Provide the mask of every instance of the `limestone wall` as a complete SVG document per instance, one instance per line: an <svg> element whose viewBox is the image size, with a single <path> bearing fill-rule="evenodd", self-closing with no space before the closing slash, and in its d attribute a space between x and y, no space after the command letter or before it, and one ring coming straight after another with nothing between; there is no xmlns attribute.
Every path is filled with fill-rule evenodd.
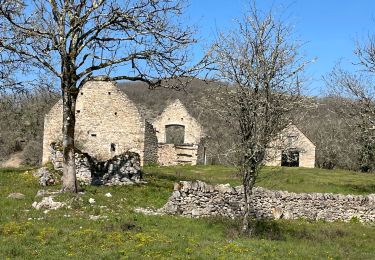
<svg viewBox="0 0 375 260"><path fill-rule="evenodd" d="M364 196L344 195L325 193L302 193L298 194L284 191L273 191L257 187L253 189L254 194L252 203L254 207L253 215L262 219L276 219L280 218L291 219L305 218L315 220L338 221L350 221L353 217L365 222L375 222L375 194ZM232 187L228 185L209 185L201 181L191 182L182 181L175 184L174 191L168 202L160 211L172 214L179 214L184 216L195 217L222 216L234 218L242 216L244 207L243 192L243 186Z"/></svg>
<svg viewBox="0 0 375 260"><path fill-rule="evenodd" d="M192 144L194 145L185 145L163 144L158 144L158 154L157 163L162 166L167 166L183 164L192 165L196 165L198 156L198 145Z"/></svg>
<svg viewBox="0 0 375 260"><path fill-rule="evenodd" d="M118 89L114 83L106 81L87 82L79 92L76 107L76 146L81 150L100 160L106 160L126 151L136 152L141 155L141 162L143 163L145 131L145 123L134 103L124 94ZM43 145L43 163L48 162L49 150L49 143L61 140L62 116L62 106L60 100L45 117L45 125Z"/></svg>
<svg viewBox="0 0 375 260"><path fill-rule="evenodd" d="M139 154L132 152L127 152L117 155L110 159L105 161L99 161L95 158L76 149L75 155L76 177L78 182L82 185L106 185L110 186L127 185L137 183L145 183L141 180L142 174L140 166L140 158ZM51 145L50 149L51 153L51 161L55 170L61 171L63 170L62 162L63 158L61 145Z"/></svg>
<svg viewBox="0 0 375 260"><path fill-rule="evenodd" d="M168 166L177 165L177 156L174 144L159 144L158 147L158 159L157 163L162 166Z"/></svg>
<svg viewBox="0 0 375 260"><path fill-rule="evenodd" d="M61 98L52 108L49 113L45 116L44 121L43 147L43 151L42 162L43 164L47 163L50 159L51 152L50 150L50 146L52 142L62 141L62 132L63 110L63 106Z"/></svg>
<svg viewBox="0 0 375 260"><path fill-rule="evenodd" d="M203 136L203 130L199 123L190 115L183 104L178 99L165 108L161 115L160 115L154 120L153 124L156 130L157 139L159 144L158 147L158 164L167 166L170 165L184 164L197 165L197 160L198 146ZM166 144L166 125L181 125L185 127L184 144Z"/></svg>
<svg viewBox="0 0 375 260"><path fill-rule="evenodd" d="M144 148L144 164L148 164L157 163L158 159L158 145L157 141L156 132L154 128L150 123L146 121L145 124L145 134L144 143L145 141Z"/></svg>

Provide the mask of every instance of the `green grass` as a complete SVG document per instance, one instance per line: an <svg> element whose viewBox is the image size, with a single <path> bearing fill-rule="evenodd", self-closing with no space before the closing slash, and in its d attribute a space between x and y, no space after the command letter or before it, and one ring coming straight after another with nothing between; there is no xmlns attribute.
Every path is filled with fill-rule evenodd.
<svg viewBox="0 0 375 260"><path fill-rule="evenodd" d="M134 207L161 207L167 200L171 193L175 180L201 179L213 183L227 183L236 184L240 182L233 168L221 167L145 167L148 184L120 187L88 187L84 194L77 196L65 194L59 196L58 200L69 201L71 208L52 211L45 214L30 207L39 188L30 171L11 169L0 169L0 259L148 259L309 259L375 259L375 226L356 223L342 223L310 222L305 220L289 221L285 220L271 221L259 221L255 223L256 231L255 237L250 238L240 234L238 221L218 218L192 219L174 216L147 216L134 212ZM302 169L267 168L261 175L260 182L263 186L294 190L308 188L314 191L326 190L332 192L344 190L348 192L353 189L359 193L373 192L365 187L375 183L371 175L358 175L348 172L326 171ZM6 198L10 192L20 192L26 195L25 199L17 200ZM90 215L107 216L97 221L89 220ZM89 198L94 198L97 202L92 205L88 202ZM109 191L114 197L108 198L104 195ZM302 181L292 182L294 176ZM355 189L346 184L356 185ZM59 189L58 185L50 189ZM322 188L323 182L328 184Z"/></svg>
<svg viewBox="0 0 375 260"><path fill-rule="evenodd" d="M375 174L360 173L356 172L341 170L327 170L315 168L311 169L307 168L273 167L264 167L258 177L256 185L275 190L284 190L297 193L304 192L338 193L345 194L364 194L375 193ZM212 184L221 183L228 183L232 185L241 185L241 179L236 168L232 167L218 166L177 166L173 167L145 167L145 171L152 174L175 181L182 180L201 180Z"/></svg>

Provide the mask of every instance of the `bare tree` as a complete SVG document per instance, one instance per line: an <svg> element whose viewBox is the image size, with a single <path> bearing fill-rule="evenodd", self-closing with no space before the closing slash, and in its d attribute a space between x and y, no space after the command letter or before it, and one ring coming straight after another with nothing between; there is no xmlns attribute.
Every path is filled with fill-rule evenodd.
<svg viewBox="0 0 375 260"><path fill-rule="evenodd" d="M4 49L13 60L26 60L33 71L45 71L51 73L59 79L63 101L63 152L64 156L63 185L63 191L77 192L78 188L75 173L74 153L75 107L77 96L79 89L86 81L99 79L141 81L145 82L151 87L157 87L163 85L163 79L189 76L199 65L188 68L188 47L196 41L192 38L192 31L190 27L183 28L178 18L182 14L184 0L126 0L122 1L108 0L0 0L0 48ZM98 78L100 74L106 76Z"/></svg>
<svg viewBox="0 0 375 260"><path fill-rule="evenodd" d="M336 112L342 109L344 104L341 99L339 99L332 97L323 97L321 98L314 98L310 106L304 106L303 112L298 114L299 120L298 125L303 132L313 141L317 148L316 153L316 166L320 168L331 169L337 168L354 170L358 169L357 165L355 149L348 149L348 147L354 148L355 144L355 136L352 130L349 126L353 119L346 117L345 119Z"/></svg>
<svg viewBox="0 0 375 260"><path fill-rule="evenodd" d="M18 69L20 65L18 61L15 59L11 58L10 54L5 49L0 47L0 91L3 92L10 90L14 91L22 89L22 82L17 82L15 76L16 72L21 70Z"/></svg>
<svg viewBox="0 0 375 260"><path fill-rule="evenodd" d="M337 110L342 118L347 119L356 137L356 144L354 148L357 150L359 165L362 172L370 172L375 171L375 80L375 35L370 35L364 43L357 42L354 53L356 58L355 67L356 72L351 72L342 68L341 64L336 65L332 71L325 79L328 86L332 94L341 100L344 105L342 109Z"/></svg>
<svg viewBox="0 0 375 260"><path fill-rule="evenodd" d="M225 99L220 101L226 106L226 118L239 137L240 167L243 178L244 192L246 205L242 229L251 233L252 229L249 225L249 220L252 211L251 202L252 191L260 168L265 157L267 148L289 122L290 114L299 102L300 92L300 86L298 76L303 69L305 65L298 53L299 45L291 39L291 29L273 16L272 12L263 13L256 8L254 2L248 14L239 22L236 30L219 36L213 52L213 57L217 65L218 75L220 79L230 83L233 87L229 89Z"/></svg>
<svg viewBox="0 0 375 260"><path fill-rule="evenodd" d="M337 65L325 79L331 93L336 99L340 101L341 105L336 107L335 111L346 123L353 133L354 139L352 147L346 147L346 149L351 149L356 151L359 168L362 172L370 172L375 171L375 84L374 80L375 72L375 48L357 49L356 53L360 61L357 65L361 69L355 73L342 69L341 65ZM372 46L375 42L373 42L369 45Z"/></svg>

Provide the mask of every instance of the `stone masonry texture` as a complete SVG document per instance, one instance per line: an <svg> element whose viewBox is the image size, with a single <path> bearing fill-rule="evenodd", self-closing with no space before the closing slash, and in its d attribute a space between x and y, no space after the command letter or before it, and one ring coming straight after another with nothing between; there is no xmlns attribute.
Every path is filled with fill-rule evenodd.
<svg viewBox="0 0 375 260"><path fill-rule="evenodd" d="M181 101L177 99L166 107L162 113L153 121L153 125L157 132L157 138L159 143L166 143L165 126L170 125L180 125L185 126L185 131L184 144L198 144L203 135L203 130L199 123L190 115L185 107L181 102Z"/></svg>
<svg viewBox="0 0 375 260"><path fill-rule="evenodd" d="M365 195L345 195L326 193L295 193L283 191L276 191L265 189L257 186L253 191L252 204L254 209L252 213L256 218L263 219L277 219L281 218L290 219L297 219L302 218L314 220L337 221L349 221L353 219L357 219L362 222L375 222L375 194ZM200 181L192 182L182 181L175 184L173 193L169 200L160 211L171 214L176 214L191 217L201 217L220 216L234 218L243 216L244 205L243 192L243 186L232 187L228 184L210 185Z"/></svg>
<svg viewBox="0 0 375 260"><path fill-rule="evenodd" d="M195 165L197 161L197 155L198 145L203 134L202 128L194 118L190 116L186 109L180 101L176 100L168 106L158 118L152 124L144 120L136 106L125 94L118 89L115 83L107 81L87 82L80 90L77 98L76 109L75 143L78 149L100 160L107 160L126 151L134 152L140 154L141 165L157 163L164 165L187 164ZM62 123L63 119L62 102L60 99L45 117L44 124L43 153L43 164L51 160L50 145L56 143L60 143L62 139ZM170 125L183 125L185 129L184 144L177 146L165 144L165 126Z"/></svg>
<svg viewBox="0 0 375 260"><path fill-rule="evenodd" d="M84 152L89 154L100 160L107 160L126 151L136 152L141 155L141 163L143 163L145 144L145 121L141 116L135 104L124 94L119 90L114 83L107 81L96 81L86 83L79 92L76 107L76 135L75 139L77 148ZM43 152L43 164L50 160L49 147L51 143L61 141L62 139L61 131L62 127L62 102L60 100L45 117L44 129Z"/></svg>

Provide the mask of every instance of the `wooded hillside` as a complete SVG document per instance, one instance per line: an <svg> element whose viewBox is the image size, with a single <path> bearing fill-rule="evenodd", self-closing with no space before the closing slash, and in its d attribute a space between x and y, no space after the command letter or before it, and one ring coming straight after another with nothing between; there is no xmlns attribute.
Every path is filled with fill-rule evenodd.
<svg viewBox="0 0 375 260"><path fill-rule="evenodd" d="M221 115L220 99L228 88L222 84L195 79L183 90L175 90L160 88L149 90L145 84L139 83L119 83L119 88L123 91L135 102L146 119L151 121L162 112L169 102L173 101L178 97L188 110L203 126L207 136L203 141L208 153L208 164L232 164L236 159L235 145L236 136ZM306 97L303 105L299 111L295 111L294 122L317 146L317 166L324 168L342 168L356 170L360 170L358 150L355 132L351 130L351 122L346 118L342 118L335 112L343 103L339 100L328 97L314 98ZM8 158L10 154L24 150L24 163L33 165L40 163L43 129L43 119L45 115L58 99L58 94L47 90L41 89L22 94L2 94L0 101L0 161Z"/></svg>

